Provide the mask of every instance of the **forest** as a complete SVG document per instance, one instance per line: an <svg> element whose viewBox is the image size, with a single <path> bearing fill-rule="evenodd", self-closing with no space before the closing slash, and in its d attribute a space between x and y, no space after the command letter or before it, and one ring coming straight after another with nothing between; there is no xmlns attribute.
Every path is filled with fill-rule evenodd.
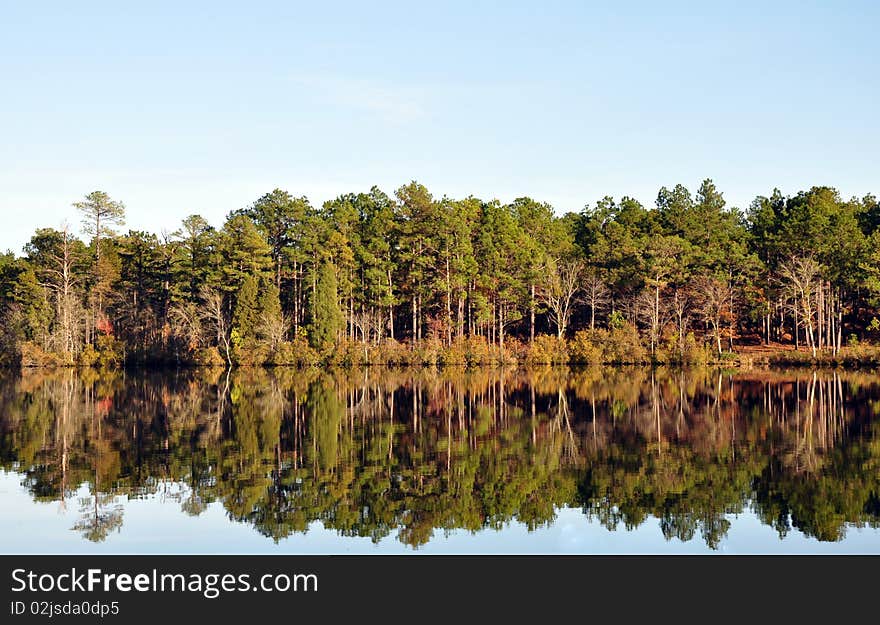
<svg viewBox="0 0 880 625"><path fill-rule="evenodd" d="M826 362L859 364L880 362L880 351L870 347L880 336L880 202L872 195L844 200L835 188L820 186L785 197L779 190L756 198L745 211L729 205L710 178L693 194L683 185L660 189L653 208L632 199L606 197L576 213L558 215L550 205L523 196L506 205L497 200L437 198L415 180L388 195L375 186L367 192L346 194L318 206L278 188L231 214L217 227L198 215L187 216L175 232L125 231L126 210L123 202L97 190L72 205L71 218L81 220L81 237L68 225L37 229L21 252L0 254L0 363L6 366L68 366L291 365L300 366L654 363Z"/></svg>

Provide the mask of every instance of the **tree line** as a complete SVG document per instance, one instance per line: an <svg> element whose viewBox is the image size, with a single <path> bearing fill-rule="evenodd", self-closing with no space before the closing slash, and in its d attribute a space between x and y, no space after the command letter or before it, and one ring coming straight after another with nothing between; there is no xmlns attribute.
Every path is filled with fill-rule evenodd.
<svg viewBox="0 0 880 625"><path fill-rule="evenodd" d="M37 229L20 256L10 251L0 257L0 313L5 331L0 343L0 359L7 364L38 365L113 364L296 364L556 362L701 362L725 360L747 345L790 346L813 358L837 357L880 332L877 310L880 278L880 204L873 195L846 200L832 187L815 187L788 197L778 192L756 198L745 211L729 206L710 179L693 194L683 185L660 189L653 208L628 197L603 199L577 213L557 215L551 206L524 196L506 204L496 200L437 198L416 181L398 188L391 197L374 186L369 192L344 194L318 207L279 188L230 213L219 228L197 214L185 218L177 231L158 234L124 229L125 206L100 190L73 204L82 221L83 241L67 226Z"/></svg>

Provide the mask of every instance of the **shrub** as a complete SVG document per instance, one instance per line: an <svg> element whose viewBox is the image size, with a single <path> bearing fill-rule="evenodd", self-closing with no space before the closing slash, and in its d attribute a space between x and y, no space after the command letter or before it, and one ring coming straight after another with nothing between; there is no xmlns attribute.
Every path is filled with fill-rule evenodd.
<svg viewBox="0 0 880 625"><path fill-rule="evenodd" d="M451 344L444 349L441 355L441 364L449 366L464 365L468 365L468 345L465 337L456 337Z"/></svg>
<svg viewBox="0 0 880 625"><path fill-rule="evenodd" d="M213 366L224 367L228 365L227 361L220 352L218 348L213 346L211 347L203 348L196 351L193 358L193 363L203 366Z"/></svg>
<svg viewBox="0 0 880 625"><path fill-rule="evenodd" d="M683 355L683 362L687 364L705 364L711 361L713 354L713 350L707 344L698 342L691 331L685 337Z"/></svg>
<svg viewBox="0 0 880 625"><path fill-rule="evenodd" d="M506 339L503 351L496 344L491 344L482 336L457 337L450 346L441 347L436 364L447 365L459 365L470 367L485 366L503 364L514 364L525 360L529 349L527 345L512 337Z"/></svg>
<svg viewBox="0 0 880 625"><path fill-rule="evenodd" d="M525 361L529 350L529 345L515 338L511 337L505 339L504 350L498 349L498 356L496 361L500 364L509 365L513 365ZM564 339L562 343L564 351Z"/></svg>
<svg viewBox="0 0 880 625"><path fill-rule="evenodd" d="M103 368L109 368L118 366L124 361L124 343L109 335L100 335L97 340L97 356L93 364Z"/></svg>
<svg viewBox="0 0 880 625"><path fill-rule="evenodd" d="M264 343L251 338L241 340L233 346L232 355L233 362L242 366L258 366L266 363L269 357L269 351L268 346Z"/></svg>
<svg viewBox="0 0 880 625"><path fill-rule="evenodd" d="M343 340L329 349L324 350L324 355L322 359L327 365L337 367L350 368L370 364L371 360L371 349L369 345L358 341Z"/></svg>
<svg viewBox="0 0 880 625"><path fill-rule="evenodd" d="M554 365L567 364L570 360L569 349L565 340L553 335L541 335L536 337L527 350L524 360L528 365Z"/></svg>
<svg viewBox="0 0 880 625"><path fill-rule="evenodd" d="M492 360L492 348L484 337L478 336L468 336L465 341L464 352L465 360L464 364L468 366L488 365Z"/></svg>
<svg viewBox="0 0 880 625"><path fill-rule="evenodd" d="M573 364L601 364L604 360L604 355L603 344L607 342L608 334L607 330L595 329L593 330L581 330L576 333L570 342L568 351L570 356L570 362Z"/></svg>
<svg viewBox="0 0 880 625"><path fill-rule="evenodd" d="M609 329L617 329L628 323L625 318L623 314L619 311L613 311L609 316L608 323Z"/></svg>
<svg viewBox="0 0 880 625"><path fill-rule="evenodd" d="M308 343L303 337L299 337L293 341L289 341L281 342L274 351L268 356L268 364L283 366L308 367L317 364L319 360L319 354Z"/></svg>
<svg viewBox="0 0 880 625"><path fill-rule="evenodd" d="M588 330L582 330L576 333L569 346L570 360L572 364L640 364L648 361L648 357L645 349L642 345L636 328L625 320L609 330L600 329Z"/></svg>
<svg viewBox="0 0 880 625"><path fill-rule="evenodd" d="M407 346L393 339L387 338L371 351L371 364L382 364L392 366L405 366L411 364L413 357L411 349Z"/></svg>
<svg viewBox="0 0 880 625"><path fill-rule="evenodd" d="M80 366L91 367L97 365L99 354L93 345L89 344L78 354L77 362Z"/></svg>
<svg viewBox="0 0 880 625"><path fill-rule="evenodd" d="M47 367L70 366L74 364L73 357L69 354L61 354L46 351L36 343L31 341L24 341L20 347L20 351L19 362L22 367Z"/></svg>
<svg viewBox="0 0 880 625"><path fill-rule="evenodd" d="M692 331L684 336L683 345L679 345L678 335L674 333L667 337L655 355L655 361L662 363L689 364L705 364L713 361L715 357L712 346L697 341Z"/></svg>
<svg viewBox="0 0 880 625"><path fill-rule="evenodd" d="M646 351L642 344L636 327L627 321L612 329L604 346L604 362L610 364L640 364L648 361Z"/></svg>
<svg viewBox="0 0 880 625"><path fill-rule="evenodd" d="M433 338L419 342L414 351L414 363L425 366L435 366L441 363L441 357L444 350L442 343L439 339Z"/></svg>
<svg viewBox="0 0 880 625"><path fill-rule="evenodd" d="M820 359L824 359L830 362L840 362L847 366L855 366L876 367L880 362L880 351L877 347L863 343L856 346L844 348L836 358L834 358L827 354L820 355Z"/></svg>

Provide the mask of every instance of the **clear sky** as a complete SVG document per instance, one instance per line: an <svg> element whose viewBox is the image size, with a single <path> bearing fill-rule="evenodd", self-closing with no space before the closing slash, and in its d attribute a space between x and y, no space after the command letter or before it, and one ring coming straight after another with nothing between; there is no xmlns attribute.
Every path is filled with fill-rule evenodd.
<svg viewBox="0 0 880 625"><path fill-rule="evenodd" d="M123 506L123 525L103 542L91 543L71 529L80 519L80 510L75 497L64 507L58 502L37 502L22 486L22 475L0 471L0 553L7 554L326 554L629 554L865 554L880 554L880 529L848 527L841 542L820 542L794 529L782 540L773 528L761 522L751 510L726 517L732 524L717 552L712 552L698 534L691 541L665 540L658 518L649 516L644 523L629 531L622 525L612 532L576 508L557 509L555 522L532 531L516 520L506 524L502 531L487 528L476 532L434 530L431 540L417 551L399 541L395 531L375 544L367 537L340 536L336 530L324 528L320 522L312 522L307 533L296 533L276 543L256 531L250 524L231 521L220 502L211 503L197 518L183 513L177 495L188 496L188 489L172 482L163 482L157 495L127 499L121 496L115 501ZM79 489L78 496L87 500L90 493L85 485Z"/></svg>
<svg viewBox="0 0 880 625"><path fill-rule="evenodd" d="M35 227L80 224L70 204L97 188L126 203L130 228L173 231L185 215L198 212L218 226L228 212L279 186L318 204L342 192L366 190L375 183L388 192L415 178L437 195L495 197L507 201L524 194L552 203L561 214L607 195L630 195L652 206L659 186L683 183L695 190L703 178L712 177L729 202L740 207L777 186L788 195L818 183L836 186L845 197L880 191L878 100L880 93L880 2L777 2L379 2L19 2L0 0L0 249L20 250Z"/></svg>

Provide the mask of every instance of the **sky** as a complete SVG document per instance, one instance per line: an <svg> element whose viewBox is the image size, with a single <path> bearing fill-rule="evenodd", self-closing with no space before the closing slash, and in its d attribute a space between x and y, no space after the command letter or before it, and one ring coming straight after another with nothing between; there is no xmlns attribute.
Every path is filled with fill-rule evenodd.
<svg viewBox="0 0 880 625"><path fill-rule="evenodd" d="M158 495L127 499L119 496L115 502L123 507L123 525L102 543L89 542L71 528L82 518L77 499L89 500L88 486L82 486L64 507L60 502L39 502L24 488L22 475L0 471L0 553L7 554L254 554L587 554L710 554L880 554L880 529L848 527L840 542L821 542L794 529L781 539L776 530L765 524L750 510L725 517L732 523L717 552L711 550L697 533L691 541L665 540L659 519L650 515L641 525L628 531L622 524L612 532L595 519L589 519L580 509L558 508L554 522L531 531L520 521L509 521L500 532L489 528L474 532L463 530L435 530L429 542L416 550L400 541L396 531L374 544L369 537L344 536L318 522L311 523L306 533L297 532L276 543L256 531L250 524L231 521L221 503L212 502L200 516L184 515L178 495L185 499L190 491L178 483L161 482ZM14 515L4 513L15 509Z"/></svg>
<svg viewBox="0 0 880 625"><path fill-rule="evenodd" d="M496 198L505 202L524 195L552 203L558 213L578 211L606 195L628 195L652 207L660 187L683 183L695 192L703 178L712 178L730 205L742 207L777 187L786 195L817 185L834 185L844 197L880 194L878 99L880 92L880 2L859 2L435 2L19 2L0 0L0 249L19 252L36 227L80 226L72 203L98 188L127 205L127 227L158 232L176 230L185 216L198 212L218 227L228 213L279 187L319 205L341 193L365 191L375 184L388 193L414 179L426 185L435 196Z"/></svg>

